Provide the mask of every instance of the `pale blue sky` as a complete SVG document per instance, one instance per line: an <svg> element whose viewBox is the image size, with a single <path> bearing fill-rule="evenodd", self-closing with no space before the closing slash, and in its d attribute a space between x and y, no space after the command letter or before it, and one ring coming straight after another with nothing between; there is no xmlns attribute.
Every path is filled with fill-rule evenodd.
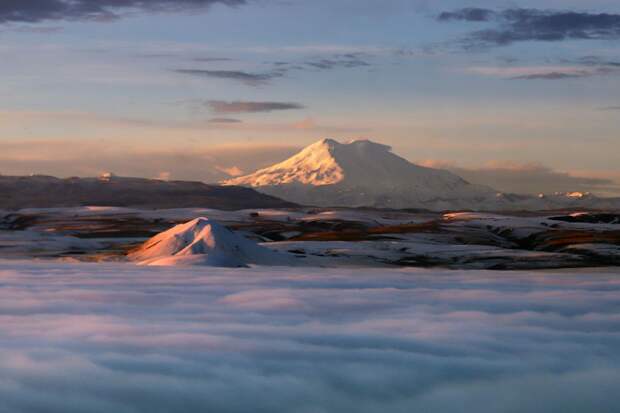
<svg viewBox="0 0 620 413"><path fill-rule="evenodd" d="M107 152L112 166L129 152L148 162L149 153L175 152L190 156L220 151L224 145L245 148L250 158L256 148L268 146L301 146L326 136L342 139L367 137L392 145L396 152L414 161L474 168L505 163L518 170L533 164L582 176L619 179L620 81L620 4L616 1L490 1L248 0L234 7L220 4L171 11L167 0L152 0L161 10L138 8L107 9L108 0L99 3L108 11L120 18L105 22L71 11L45 15L29 0L20 6L0 5L0 125L1 173L44 172L64 175L83 174L104 167L100 162L89 171L78 162L82 150ZM501 12L533 8L552 17L568 12L579 15L577 24L593 21L586 36L569 34L562 40L518 39L509 44L472 42L473 35L479 30L504 30L508 24ZM501 16L473 22L455 18L438 21L440 13L476 7ZM235 110L216 114L209 102L262 103L260 111ZM602 27L597 26L599 13L608 13L612 22ZM274 110L272 104L296 104L287 109ZM176 175L190 179L191 172ZM138 4L129 0L116 4Z"/></svg>

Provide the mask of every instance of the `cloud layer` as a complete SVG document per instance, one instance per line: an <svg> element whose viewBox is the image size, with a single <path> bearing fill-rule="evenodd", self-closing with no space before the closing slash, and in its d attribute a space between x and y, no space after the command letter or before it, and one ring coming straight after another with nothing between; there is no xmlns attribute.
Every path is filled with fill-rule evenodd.
<svg viewBox="0 0 620 413"><path fill-rule="evenodd" d="M267 101L263 102L257 101L228 101L212 100L207 102L207 105L211 111L217 114L230 114L253 113L271 112L275 111L292 110L297 110L305 108L301 104L290 102L279 102Z"/></svg>
<svg viewBox="0 0 620 413"><path fill-rule="evenodd" d="M438 16L438 20L443 22L460 21L479 23L495 23L497 27L489 29L478 30L469 34L465 41L466 46L500 46L523 41L556 41L580 39L599 39L614 40L620 38L620 15L609 13L593 13L569 11L558 11L517 8L500 11L477 8L466 8L459 10L444 12Z"/></svg>
<svg viewBox="0 0 620 413"><path fill-rule="evenodd" d="M349 53L329 53L322 56L315 56L299 61L279 61L271 62L267 68L259 69L252 71L231 69L227 70L216 70L199 68L179 69L173 71L176 73L198 77L231 80L255 87L267 85L276 79L283 78L292 73L308 71L328 71L340 69L352 69L372 67L371 55L367 53L357 52ZM234 59L220 58L211 59L207 58L203 59L194 59L195 62L208 63L234 61Z"/></svg>
<svg viewBox="0 0 620 413"><path fill-rule="evenodd" d="M178 11L205 8L215 4L224 4L232 6L245 4L247 0L95 0L5 0L0 3L0 23L16 22L27 23L34 23L52 20L111 20L119 18L123 12L137 11Z"/></svg>
<svg viewBox="0 0 620 413"><path fill-rule="evenodd" d="M95 176L105 171L111 171L120 176L160 177L163 171L169 179L202 181L212 183L230 178L228 171L237 171L250 172L283 160L290 156L298 150L296 146L256 144L239 145L228 147L212 147L207 149L193 146L187 149L151 149L126 147L122 145L98 144L67 141L69 142L27 142L11 144L0 144L0 174L11 175L27 175L31 173L42 173L61 177L74 176ZM226 125L236 125L235 119L215 118L215 124Z"/></svg>
<svg viewBox="0 0 620 413"><path fill-rule="evenodd" d="M588 63L581 60L569 64L559 65L509 66L469 67L466 72L487 76L496 77L513 80L559 80L566 79L587 78L597 76L613 75L620 72L620 67L601 62L600 64Z"/></svg>
<svg viewBox="0 0 620 413"><path fill-rule="evenodd" d="M358 412L465 411L488 412L615 411L620 400L615 388L620 378L620 284L614 272L526 273L463 272L435 270L401 270L249 269L245 270L147 269L125 265L2 264L0 275L3 281L0 291L0 411L91 412L124 412L214 411L227 413L257 411L297 413L354 411Z"/></svg>
<svg viewBox="0 0 620 413"><path fill-rule="evenodd" d="M259 86L269 83L272 79L283 77L284 73L280 71L274 71L263 73L253 73L244 71L232 70L217 70L195 69L176 69L174 72L187 75L208 78L232 80L243 83L249 86Z"/></svg>
<svg viewBox="0 0 620 413"><path fill-rule="evenodd" d="M502 161L492 161L483 166L476 168L467 168L458 166L449 162L435 161L425 161L421 163L426 166L450 170L470 182L492 187L500 191L509 193L530 194L579 191L584 192L592 192L607 195L620 195L620 184L612 179L595 177L581 176L554 170L546 166L534 163L525 164Z"/></svg>

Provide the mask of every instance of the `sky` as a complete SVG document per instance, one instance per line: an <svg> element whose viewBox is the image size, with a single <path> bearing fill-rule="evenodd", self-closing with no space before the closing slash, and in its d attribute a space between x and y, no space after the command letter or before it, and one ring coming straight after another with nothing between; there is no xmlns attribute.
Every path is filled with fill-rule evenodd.
<svg viewBox="0 0 620 413"><path fill-rule="evenodd" d="M92 176L104 172L170 179L192 179L213 182L279 161L304 146L327 136L342 141L366 137L392 146L395 153L420 164L451 169L467 179L515 192L591 191L603 195L620 195L620 5L612 0L467 1L393 0L100 0L11 0L0 2L0 174L46 173L61 176Z"/></svg>

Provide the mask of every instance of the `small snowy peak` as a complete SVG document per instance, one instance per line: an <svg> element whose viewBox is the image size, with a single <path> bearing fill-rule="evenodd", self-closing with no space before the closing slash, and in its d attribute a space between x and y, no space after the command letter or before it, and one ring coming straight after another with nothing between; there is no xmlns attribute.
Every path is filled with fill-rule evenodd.
<svg viewBox="0 0 620 413"><path fill-rule="evenodd" d="M249 264L268 265L281 265L288 264L287 257L260 245L207 218L202 217L174 227L151 238L140 247L129 254L127 258L142 265L204 265L220 267L244 267Z"/></svg>

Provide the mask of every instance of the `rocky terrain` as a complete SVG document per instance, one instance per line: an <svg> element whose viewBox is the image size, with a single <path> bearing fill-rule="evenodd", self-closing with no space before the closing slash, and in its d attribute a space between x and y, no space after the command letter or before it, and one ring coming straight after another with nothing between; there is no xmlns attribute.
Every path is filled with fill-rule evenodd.
<svg viewBox="0 0 620 413"><path fill-rule="evenodd" d="M234 211L199 209L148 210L108 207L83 207L79 208L32 209L0 212L0 258L27 258L66 259L84 261L126 261L128 253L138 248L148 252L150 243L158 251L163 245L155 245L152 240L166 242L178 235L183 242L151 258L162 258L175 264L185 264L193 260L200 264L208 263L208 259L175 258L182 250L184 255L208 255L229 258L241 250L252 253L238 255L234 265L258 264L267 265L279 260L262 259L258 252L276 251L285 256L287 265L335 267L342 266L393 266L504 269L554 268L620 265L620 215L609 213L524 213L520 214L442 213L334 208L253 209ZM173 228L191 221L196 225ZM197 221L196 217L208 217Z"/></svg>

